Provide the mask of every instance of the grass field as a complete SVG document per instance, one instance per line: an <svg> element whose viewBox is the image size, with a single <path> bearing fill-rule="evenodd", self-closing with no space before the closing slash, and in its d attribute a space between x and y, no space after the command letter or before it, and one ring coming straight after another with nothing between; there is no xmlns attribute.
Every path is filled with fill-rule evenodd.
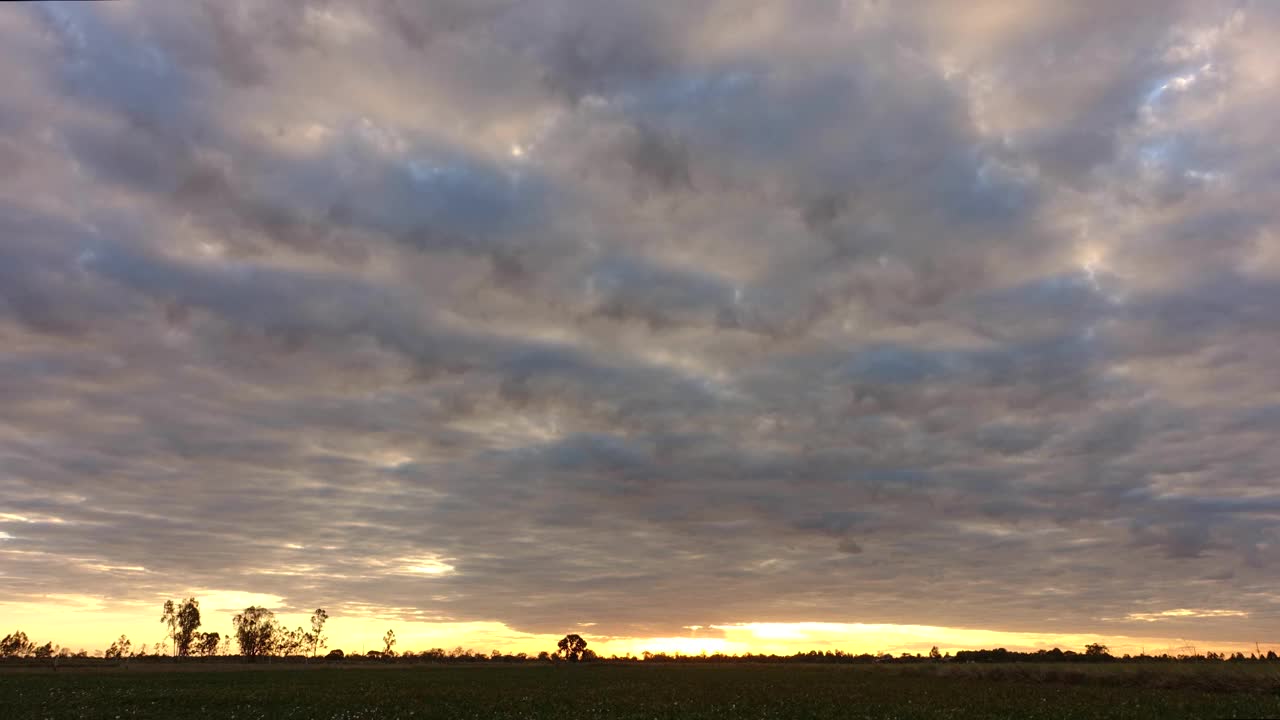
<svg viewBox="0 0 1280 720"><path fill-rule="evenodd" d="M920 667L760 665L752 666L518 666L260 667L176 668L160 666L114 669L0 672L0 718L7 720L85 718L528 718L1153 718L1237 718L1280 717L1280 676L1274 668L1223 665L1200 667L1103 666L930 666Z"/></svg>

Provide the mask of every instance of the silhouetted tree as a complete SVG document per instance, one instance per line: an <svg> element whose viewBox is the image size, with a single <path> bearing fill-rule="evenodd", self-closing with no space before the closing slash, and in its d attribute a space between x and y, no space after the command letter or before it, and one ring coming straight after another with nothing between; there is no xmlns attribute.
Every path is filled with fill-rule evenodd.
<svg viewBox="0 0 1280 720"><path fill-rule="evenodd" d="M384 648L383 655L386 657L394 657L393 647L396 643L396 638L393 630L389 629L383 637Z"/></svg>
<svg viewBox="0 0 1280 720"><path fill-rule="evenodd" d="M22 657L26 657L34 653L35 647L24 632L20 631L16 631L0 640L0 657L11 658Z"/></svg>
<svg viewBox="0 0 1280 720"><path fill-rule="evenodd" d="M311 617L310 621L312 632L309 636L311 647L311 653L314 657L321 648L325 647L327 643L327 638L322 634L324 626L328 618L327 612L323 608L318 608Z"/></svg>
<svg viewBox="0 0 1280 720"><path fill-rule="evenodd" d="M105 657L109 659L120 659L130 656L131 642L126 635L122 634L119 639L113 642L105 654ZM145 645L142 654L145 654Z"/></svg>
<svg viewBox="0 0 1280 720"><path fill-rule="evenodd" d="M196 633L195 637L192 644L192 653L197 655L209 657L217 655L221 641L221 637L219 633L215 632L207 633Z"/></svg>
<svg viewBox="0 0 1280 720"><path fill-rule="evenodd" d="M937 646L933 646L930 651L929 657L934 661L939 661L943 658Z"/></svg>
<svg viewBox="0 0 1280 720"><path fill-rule="evenodd" d="M45 643L45 645L35 648L32 653L33 657L41 659L48 659L53 657L55 653L55 649L52 642Z"/></svg>
<svg viewBox="0 0 1280 720"><path fill-rule="evenodd" d="M269 655L275 652L278 629L273 612L265 608L250 606L233 618L238 643L242 655L251 661L263 655Z"/></svg>
<svg viewBox="0 0 1280 720"><path fill-rule="evenodd" d="M587 643L579 634L569 634L560 640L557 645L558 650L557 654L570 661L576 662L582 659L583 654L587 647Z"/></svg>
<svg viewBox="0 0 1280 720"><path fill-rule="evenodd" d="M178 622L178 609L175 603L171 600L166 600L164 604L162 616L159 621L167 627L167 636L170 641L173 655L176 656L177 652L176 647L176 642Z"/></svg>
<svg viewBox="0 0 1280 720"><path fill-rule="evenodd" d="M1085 655L1090 658L1099 658L1110 657L1108 646L1098 643L1086 645L1085 651Z"/></svg>
<svg viewBox="0 0 1280 720"><path fill-rule="evenodd" d="M182 602L178 608L176 615L176 622L175 643L177 655L183 657L190 655L193 642L196 638L198 628L201 623L201 619L198 601L193 597Z"/></svg>
<svg viewBox="0 0 1280 720"><path fill-rule="evenodd" d="M286 656L297 655L310 644L309 636L299 627L293 630L278 628L275 651L279 654Z"/></svg>

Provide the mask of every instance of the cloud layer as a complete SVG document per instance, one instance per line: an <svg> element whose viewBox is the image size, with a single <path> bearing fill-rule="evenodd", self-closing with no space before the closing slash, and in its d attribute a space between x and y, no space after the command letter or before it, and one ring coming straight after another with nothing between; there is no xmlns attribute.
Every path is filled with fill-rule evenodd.
<svg viewBox="0 0 1280 720"><path fill-rule="evenodd" d="M0 59L8 87L0 108L0 426L0 602L28 602L76 592L127 604L201 587L282 597L285 609L377 607L418 621L501 622L522 632L551 633L585 622L604 636L673 636L684 627L779 622L883 623L1051 632L1190 635L1251 642L1275 624L1280 543L1280 382L1280 236L1276 232L1280 162L1274 151L1280 13L1266 3L1125 3L1112 11L1031 4L624 2L310 2L44 4L0 10Z"/></svg>

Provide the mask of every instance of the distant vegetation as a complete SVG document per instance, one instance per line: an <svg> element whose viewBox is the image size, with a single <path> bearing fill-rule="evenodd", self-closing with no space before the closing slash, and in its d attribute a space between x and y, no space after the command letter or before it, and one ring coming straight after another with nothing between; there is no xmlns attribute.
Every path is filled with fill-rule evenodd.
<svg viewBox="0 0 1280 720"><path fill-rule="evenodd" d="M601 656L589 648L587 640L578 634L568 634L559 641L554 651L506 653L496 649L486 653L457 647L452 650L434 648L418 652L394 650L397 641L394 629L388 629L381 640L383 650L370 650L363 655L346 653L336 648L323 657L329 661L373 660L407 662L462 662L545 663L566 662L726 664L745 663L858 664L922 664L1125 663L1280 662L1274 650L1229 654L1185 648L1183 652L1113 656L1106 644L1089 644L1080 652L1058 649L1018 652L1002 648L960 651L943 655L936 646L927 654L846 653L840 650L799 652L790 655L758 654L727 655L722 653L691 655L645 652L640 656ZM19 630L0 639L0 660L55 660L100 658L106 660L219 658L248 660L319 658L329 639L323 634L330 615L322 607L315 610L309 621L310 629L282 627L271 610L253 605L233 617L232 633L224 637L216 632L200 632L201 616L197 599L189 598L180 602L165 601L160 619L166 631L164 643L158 642L151 653L145 643L137 647L123 634L105 650L72 650L49 643L38 645Z"/></svg>
<svg viewBox="0 0 1280 720"><path fill-rule="evenodd" d="M407 718L676 718L1017 717L1062 718L1123 716L1139 718L1280 717L1280 665L1274 652L1229 655L1213 652L1114 657L1100 642L1081 649L1020 652L998 649L896 655L817 650L786 655L686 655L645 652L641 656L599 657L580 634L566 634L553 649L535 654L450 650L400 651L393 628L381 637L381 649L353 655L336 648L323 655L328 612L317 608L307 629L285 629L269 609L252 606L235 615L229 635L202 631L198 601L166 602L160 619L166 634L151 652L122 635L107 648L93 653L37 644L20 630L0 639L0 717L8 720L116 717L180 719L212 717ZM273 666L272 672L255 672L240 664L248 661ZM306 671L307 665L340 668L341 672Z"/></svg>

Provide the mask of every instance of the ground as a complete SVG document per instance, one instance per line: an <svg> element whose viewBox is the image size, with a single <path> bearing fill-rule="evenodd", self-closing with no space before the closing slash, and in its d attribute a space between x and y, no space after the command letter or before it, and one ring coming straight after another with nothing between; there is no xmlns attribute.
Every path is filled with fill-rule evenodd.
<svg viewBox="0 0 1280 720"><path fill-rule="evenodd" d="M383 667L197 666L134 665L129 668L0 670L0 718L7 720L82 718L265 718L577 718L1154 718L1237 718L1280 717L1280 671L1268 664L1216 663L1204 666L880 666L762 665L740 666L651 665L511 666L387 666Z"/></svg>

